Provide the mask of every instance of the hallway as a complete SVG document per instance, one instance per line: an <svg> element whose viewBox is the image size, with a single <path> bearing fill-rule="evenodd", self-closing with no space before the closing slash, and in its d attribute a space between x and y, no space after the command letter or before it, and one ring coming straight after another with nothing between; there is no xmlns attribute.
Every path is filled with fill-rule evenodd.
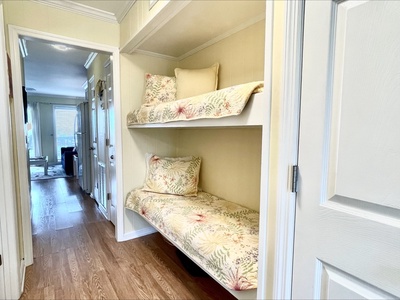
<svg viewBox="0 0 400 300"><path fill-rule="evenodd" d="M158 233L126 242L117 243L114 237L114 226L101 215L94 200L82 192L74 179L68 177L51 180L32 181L32 222L34 257L34 265L27 267L24 292L21 299L234 299L227 291L209 277L194 277L188 274L177 257L173 246L169 245Z"/></svg>

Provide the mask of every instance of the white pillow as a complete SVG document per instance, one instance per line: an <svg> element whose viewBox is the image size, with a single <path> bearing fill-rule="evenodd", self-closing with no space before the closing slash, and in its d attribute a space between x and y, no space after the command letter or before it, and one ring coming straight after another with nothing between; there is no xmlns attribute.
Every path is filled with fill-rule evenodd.
<svg viewBox="0 0 400 300"><path fill-rule="evenodd" d="M218 83L218 77L219 63L215 63L215 64L208 68L200 69L185 69L177 68L175 69L176 83L176 99L183 99L214 91L217 89Z"/></svg>

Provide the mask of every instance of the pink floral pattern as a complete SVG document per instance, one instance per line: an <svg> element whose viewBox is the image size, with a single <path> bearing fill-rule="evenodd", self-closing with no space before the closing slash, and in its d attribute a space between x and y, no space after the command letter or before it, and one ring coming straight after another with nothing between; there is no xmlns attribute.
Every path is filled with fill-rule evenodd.
<svg viewBox="0 0 400 300"><path fill-rule="evenodd" d="M146 157L147 172L143 189L151 192L173 194L180 195L193 196L197 195L201 158L192 156L176 158L162 157L152 154L148 154Z"/></svg>
<svg viewBox="0 0 400 300"><path fill-rule="evenodd" d="M198 192L198 197L189 197L154 193L141 190L136 188L127 195L125 207L138 213L179 248L184 250L190 257L194 261L202 267L225 287L234 290L245 290L257 288L258 252L259 213L255 211L231 202L224 200L205 192Z"/></svg>
<svg viewBox="0 0 400 300"><path fill-rule="evenodd" d="M162 103L174 101L176 100L176 77L171 77L160 75L154 75L147 73L145 75L145 89L144 102L144 106L151 106L156 105Z"/></svg>
<svg viewBox="0 0 400 300"><path fill-rule="evenodd" d="M240 114L244 108L251 94L263 91L263 81L257 81L234 86L193 97L169 102L161 101L153 101L158 105L142 105L140 109L130 112L127 117L127 125L145 124L152 123L164 123L174 121L186 121L207 118L220 118Z"/></svg>

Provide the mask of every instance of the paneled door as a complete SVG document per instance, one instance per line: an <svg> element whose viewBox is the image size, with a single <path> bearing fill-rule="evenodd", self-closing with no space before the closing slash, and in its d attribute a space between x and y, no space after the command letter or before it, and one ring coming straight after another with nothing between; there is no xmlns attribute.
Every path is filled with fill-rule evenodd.
<svg viewBox="0 0 400 300"><path fill-rule="evenodd" d="M110 219L110 212L108 194L108 147L109 143L108 130L108 104L107 97L106 78L103 80L99 80L96 87L97 93L97 126L98 132L97 149L98 157L97 168L97 172L98 198L96 199L99 205L99 209L108 220Z"/></svg>
<svg viewBox="0 0 400 300"><path fill-rule="evenodd" d="M2 243L1 230L1 219L0 222L0 299L4 299L6 298L5 293L5 283L4 272L3 261L2 263L3 257Z"/></svg>
<svg viewBox="0 0 400 300"><path fill-rule="evenodd" d="M299 180L297 201L293 277L293 299L387 299L400 297L400 95L400 1L331 1L306 1L305 10L301 112L299 147Z"/></svg>
<svg viewBox="0 0 400 300"><path fill-rule="evenodd" d="M110 212L110 221L114 224L116 224L117 207L116 188L117 185L116 180L115 147L115 117L114 100L112 64L112 57L105 63L106 85L107 94L108 117L107 115L108 123L108 176L108 187L109 195L108 193Z"/></svg>
<svg viewBox="0 0 400 300"><path fill-rule="evenodd" d="M97 99L95 89L95 79L93 75L89 80L88 89L88 94L90 114L90 141L91 173L91 181L92 179L91 186L92 190L90 196L98 201L99 196L98 185L98 144L98 138L97 105Z"/></svg>

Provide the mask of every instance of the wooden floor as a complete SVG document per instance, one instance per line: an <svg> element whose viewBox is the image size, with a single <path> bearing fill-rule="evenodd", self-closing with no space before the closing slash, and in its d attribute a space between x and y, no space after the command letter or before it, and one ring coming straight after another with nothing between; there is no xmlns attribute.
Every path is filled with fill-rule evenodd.
<svg viewBox="0 0 400 300"><path fill-rule="evenodd" d="M176 255L175 248L167 243L158 233L130 241L118 243L114 237L114 226L101 215L94 200L82 193L75 179L58 178L60 179L32 181L32 221L34 256L34 264L26 269L25 287L21 299L235 299L232 295L209 277L192 277L183 267Z"/></svg>

